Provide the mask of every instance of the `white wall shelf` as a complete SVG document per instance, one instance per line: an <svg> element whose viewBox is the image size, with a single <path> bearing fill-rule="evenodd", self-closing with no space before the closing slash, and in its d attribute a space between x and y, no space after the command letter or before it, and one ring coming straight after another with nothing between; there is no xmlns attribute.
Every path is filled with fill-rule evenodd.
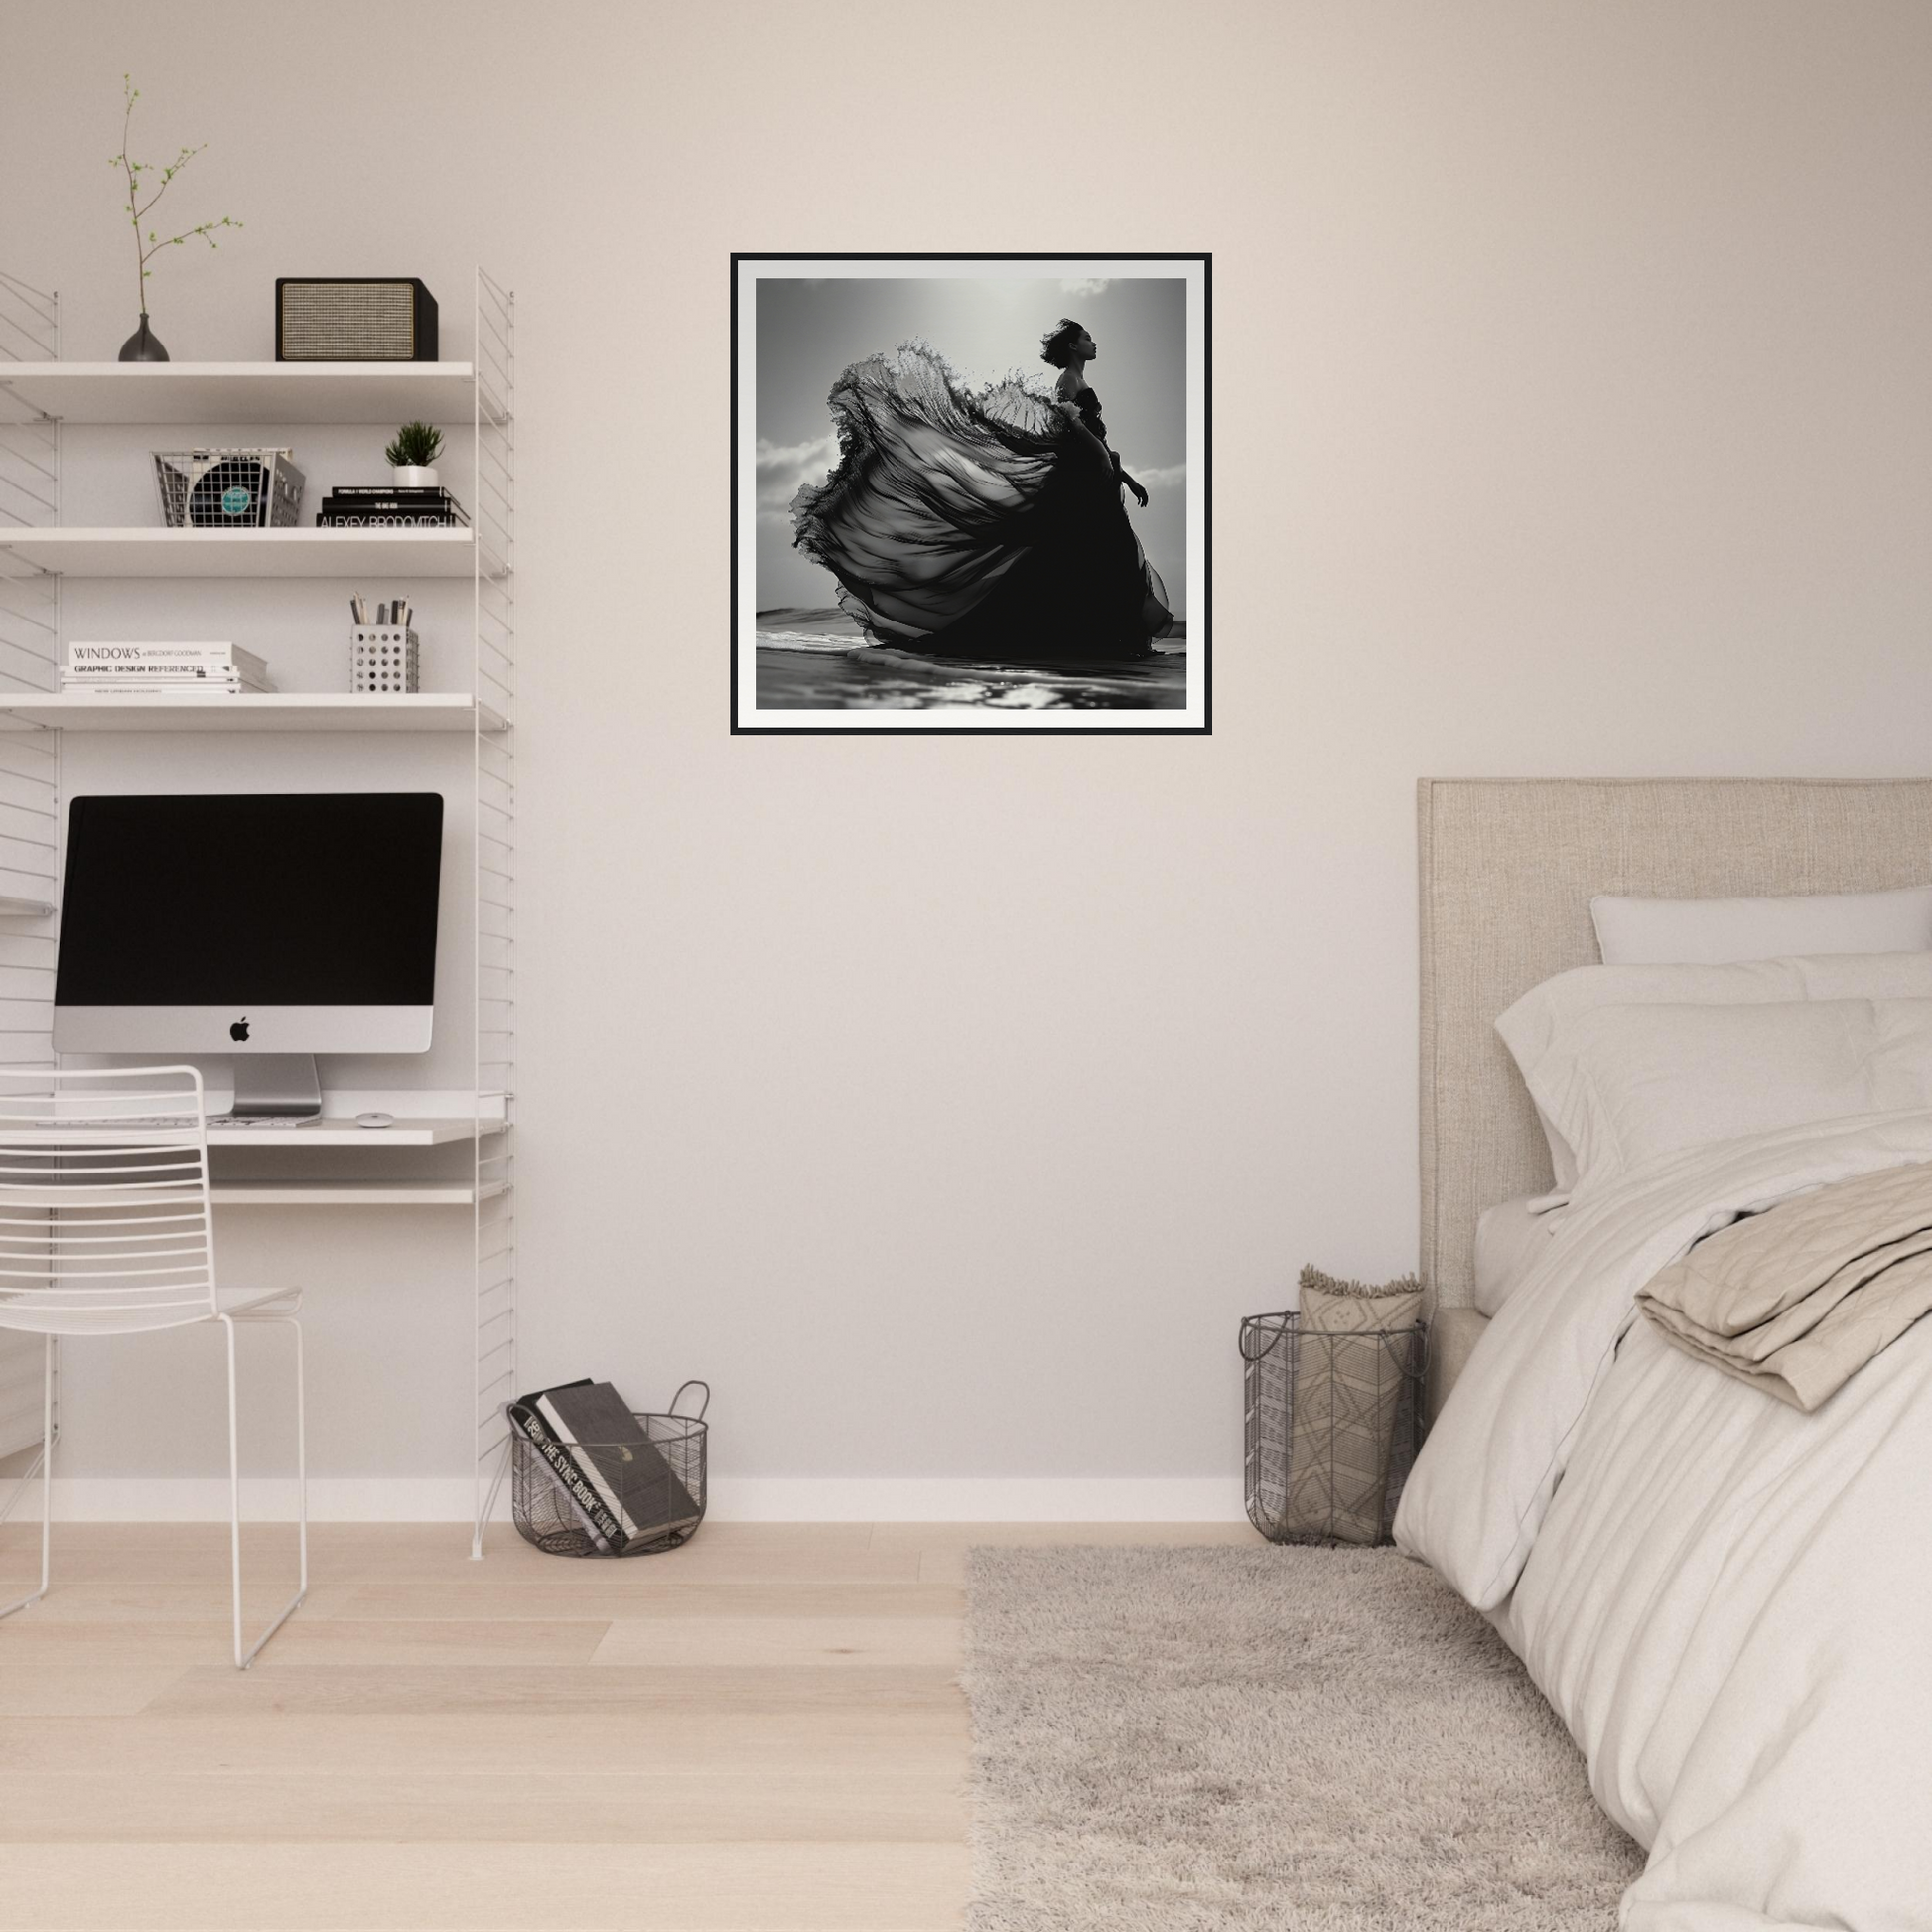
<svg viewBox="0 0 1932 1932"><path fill-rule="evenodd" d="M0 550L35 569L73 577L106 578L296 578L380 576L384 578L470 578L482 566L484 576L499 575L467 528L381 530L306 527L267 529L190 529L71 526L0 529Z"/></svg>
<svg viewBox="0 0 1932 1932"><path fill-rule="evenodd" d="M491 1199L503 1191L502 1183L487 1183L480 1190L474 1182L402 1181L276 1181L257 1180L227 1181L215 1179L210 1182L210 1199L215 1206L311 1207L474 1207L481 1199Z"/></svg>
<svg viewBox="0 0 1932 1932"><path fill-rule="evenodd" d="M514 513L514 304L509 293L479 268L475 276L472 360L434 363L63 362L59 297L0 272L0 1001L11 1013L8 1059L51 1062L65 732L230 734L232 745L184 745L182 768L261 763L248 732L382 732L398 735L379 755L405 767L433 755L401 734L465 734L472 749L466 891L471 956L469 1070L460 1083L333 1102L396 1113L390 1129L359 1129L351 1119L209 1131L217 1149L285 1150L277 1163L305 1170L285 1177L216 1179L211 1197L223 1206L464 1209L472 1271L473 1336L461 1370L471 1387L477 1556L510 1447L502 1405L519 1388L512 1106L515 1056ZM258 593L181 590L165 596L229 612L252 602L294 603L290 581L355 579L401 588L420 578L467 582L471 651L467 692L375 696L305 692L237 695L61 693L69 598L132 606L125 594L80 588L86 580L256 580ZM361 530L303 525L262 531L80 526L63 521L63 448L91 465L149 460L110 452L130 439L64 433L75 426L175 425L168 441L186 447L246 441L227 426L391 425L410 418L468 427L469 527ZM382 1168L386 1151L455 1145L472 1153L444 1158L467 1173L434 1178L331 1177L329 1149L364 1149L358 1169ZM12 1379L0 1331L0 1444L40 1440L39 1373ZM75 760L152 769L156 746L95 744ZM375 783L376 747L343 746L343 768ZM287 1150L318 1150L317 1161L297 1163Z"/></svg>
<svg viewBox="0 0 1932 1932"><path fill-rule="evenodd" d="M501 733L507 728L501 715L464 693L366 694L307 693L252 693L209 697L189 693L113 695L74 693L25 695L0 691L0 717L48 729L114 732L244 732L339 731Z"/></svg>
<svg viewBox="0 0 1932 1932"><path fill-rule="evenodd" d="M77 424L353 424L390 426L411 419L436 421L470 413L475 370L471 362L381 363L172 362L165 364L49 361L0 365L0 386L37 413Z"/></svg>

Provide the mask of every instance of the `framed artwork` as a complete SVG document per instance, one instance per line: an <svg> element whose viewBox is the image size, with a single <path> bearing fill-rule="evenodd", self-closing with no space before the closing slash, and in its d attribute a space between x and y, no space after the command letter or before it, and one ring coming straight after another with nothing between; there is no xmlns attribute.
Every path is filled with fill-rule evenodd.
<svg viewBox="0 0 1932 1932"><path fill-rule="evenodd" d="M732 731L737 732L923 731L1207 733L1211 728L1210 544L1210 255L732 255L733 371Z"/></svg>

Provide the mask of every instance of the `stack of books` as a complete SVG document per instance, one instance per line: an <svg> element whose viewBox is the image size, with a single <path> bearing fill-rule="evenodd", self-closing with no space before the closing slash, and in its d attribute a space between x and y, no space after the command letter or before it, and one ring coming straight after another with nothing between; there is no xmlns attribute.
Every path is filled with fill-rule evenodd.
<svg viewBox="0 0 1932 1932"><path fill-rule="evenodd" d="M612 1384L586 1379L526 1394L505 1406L510 1424L547 1463L570 1509L599 1552L611 1555L676 1538L699 1522L704 1511Z"/></svg>
<svg viewBox="0 0 1932 1932"><path fill-rule="evenodd" d="M64 694L81 691L108 694L191 692L199 694L264 692L273 690L265 662L258 655L229 642L73 642L61 680Z"/></svg>
<svg viewBox="0 0 1932 1932"><path fill-rule="evenodd" d="M442 486L337 486L325 498L316 520L319 527L389 528L467 526L469 518L456 498Z"/></svg>

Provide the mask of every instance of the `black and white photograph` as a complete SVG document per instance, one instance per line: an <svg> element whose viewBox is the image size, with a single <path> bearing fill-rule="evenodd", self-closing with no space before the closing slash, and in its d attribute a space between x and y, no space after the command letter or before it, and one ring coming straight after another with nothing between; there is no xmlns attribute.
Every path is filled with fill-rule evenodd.
<svg viewBox="0 0 1932 1932"><path fill-rule="evenodd" d="M833 257L737 254L733 255L733 730L1209 731L1209 255Z"/></svg>

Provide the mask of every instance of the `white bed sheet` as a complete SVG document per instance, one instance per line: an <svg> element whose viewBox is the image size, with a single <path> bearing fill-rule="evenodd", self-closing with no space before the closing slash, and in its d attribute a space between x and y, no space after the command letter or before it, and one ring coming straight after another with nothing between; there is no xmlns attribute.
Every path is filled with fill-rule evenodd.
<svg viewBox="0 0 1932 1932"><path fill-rule="evenodd" d="M1493 1617L1584 1748L1598 1799L1652 1854L1621 1909L1623 1932L1760 1932L1800 1926L1843 1932L1932 1932L1932 1324L1920 1324L1811 1417L1673 1349L1631 1313L1635 1291L1702 1233L1809 1187L1902 1162L1932 1160L1932 1115L1915 1112L1784 1130L1658 1160L1568 1218L1563 1234L1497 1314L1443 1411L1405 1490L1396 1537Z"/></svg>

